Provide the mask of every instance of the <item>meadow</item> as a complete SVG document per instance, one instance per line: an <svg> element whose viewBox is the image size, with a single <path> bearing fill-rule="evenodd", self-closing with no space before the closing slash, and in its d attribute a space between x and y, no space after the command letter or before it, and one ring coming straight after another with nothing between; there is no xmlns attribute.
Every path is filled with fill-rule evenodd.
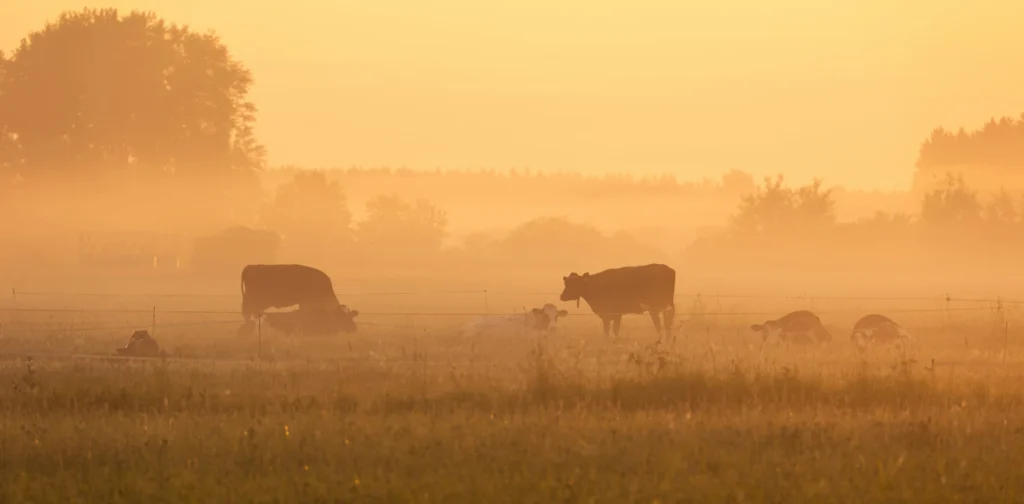
<svg viewBox="0 0 1024 504"><path fill-rule="evenodd" d="M574 307L553 334L537 335L516 332L464 338L458 328L480 310L477 295L426 295L358 299L360 332L336 337L288 337L265 328L262 345L238 334L237 298L163 300L154 320L143 298L22 299L3 313L0 378L0 502L950 502L1017 502L1024 493L1024 395L1024 333L1019 305L979 300L901 300L693 297L677 300L680 325L673 337L658 340L647 316L626 317L620 337L607 339L586 306ZM761 344L748 325L801 307L817 310L835 339L820 349ZM899 354L880 348L859 357L847 338L857 316L874 311L886 312L916 335L911 354ZM150 328L170 357L162 361L101 358L125 343L133 328ZM501 293L491 293L489 304L500 305Z"/></svg>

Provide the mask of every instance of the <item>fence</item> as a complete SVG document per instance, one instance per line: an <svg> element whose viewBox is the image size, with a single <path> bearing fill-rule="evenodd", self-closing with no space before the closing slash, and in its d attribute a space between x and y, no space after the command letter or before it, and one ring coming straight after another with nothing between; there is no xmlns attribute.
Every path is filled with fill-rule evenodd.
<svg viewBox="0 0 1024 504"><path fill-rule="evenodd" d="M993 311L1004 314L1011 309L1024 309L1024 301L997 298L956 298L948 294L941 296L881 296L817 296L805 294L724 294L680 293L675 296L677 313L703 317L737 317L752 316L775 317L798 308L811 309L818 315L863 314L867 308L819 309L821 303L851 302L866 303L887 303L886 307L875 306L875 310L887 313L940 313ZM118 314L152 314L154 329L158 315L224 315L230 319L179 324L161 323L165 327L212 325L241 323L240 309L196 309L174 308L171 300L229 300L234 304L240 300L240 294L154 293L98 293L23 291L15 288L11 290L10 306L0 305L0 315L21 313ZM441 296L462 295L478 296L480 310L437 311L433 310L372 310L349 305L360 311L360 317L478 317L494 314L490 307L490 300L496 296L513 296L534 301L556 299L559 293L531 291L496 291L485 289L465 290L403 291L338 293L340 299L363 298L396 298L412 296L428 296L434 298ZM133 300L137 306L142 300L151 301L144 307L98 307L37 305L34 301L45 298L56 299L110 299ZM771 310L736 310L722 309L723 301L776 301ZM890 304L898 303L928 303L929 307L898 308ZM76 328L72 331L115 329L115 326L98 326L91 328ZM589 309L574 313L568 313L568 317L593 316ZM718 304L716 309L708 309L708 304ZM527 304L521 304L522 309L528 308Z"/></svg>

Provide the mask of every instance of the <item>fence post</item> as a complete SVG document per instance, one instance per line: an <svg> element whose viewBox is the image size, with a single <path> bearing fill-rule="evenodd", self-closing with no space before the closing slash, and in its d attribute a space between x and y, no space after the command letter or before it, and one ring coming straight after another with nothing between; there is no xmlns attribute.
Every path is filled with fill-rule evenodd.
<svg viewBox="0 0 1024 504"><path fill-rule="evenodd" d="M152 312L151 332L151 336L155 338L156 312L156 308L154 305Z"/></svg>
<svg viewBox="0 0 1024 504"><path fill-rule="evenodd" d="M489 305L488 292L485 288L483 292L484 296L485 306L484 313L487 314L489 313Z"/></svg>
<svg viewBox="0 0 1024 504"><path fill-rule="evenodd" d="M258 346L258 355L257 353L258 360L262 360L262 314L258 314L257 317Z"/></svg>
<svg viewBox="0 0 1024 504"><path fill-rule="evenodd" d="M1008 320L1004 324L1004 346L1002 360L1005 366L1007 356L1008 336Z"/></svg>
<svg viewBox="0 0 1024 504"><path fill-rule="evenodd" d="M16 288L12 288L12 300L15 305L17 304L17 299Z"/></svg>

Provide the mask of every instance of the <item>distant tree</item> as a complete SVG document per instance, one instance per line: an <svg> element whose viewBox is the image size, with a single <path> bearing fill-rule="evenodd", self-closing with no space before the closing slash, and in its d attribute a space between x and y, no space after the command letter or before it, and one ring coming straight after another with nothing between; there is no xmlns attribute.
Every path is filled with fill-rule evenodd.
<svg viewBox="0 0 1024 504"><path fill-rule="evenodd" d="M757 186L752 176L748 173L738 170L732 170L722 176L721 183L722 189L729 194L740 195L748 194L757 190Z"/></svg>
<svg viewBox="0 0 1024 504"><path fill-rule="evenodd" d="M262 167L265 149L253 137L254 107L246 98L252 79L248 70L231 57L216 35L197 33L162 20L151 13L135 12L122 16L116 9L90 10L63 13L57 21L26 37L4 65L0 88L0 131L4 131L4 141L17 141L19 162L31 173L111 170L165 174L202 174L248 172Z"/></svg>
<svg viewBox="0 0 1024 504"><path fill-rule="evenodd" d="M351 238L351 216L345 195L337 181L329 181L325 173L321 171L295 171L291 180L278 187L275 196L263 209L261 215L261 223L268 228L282 233L290 246L304 249L319 248L333 248L341 242Z"/></svg>
<svg viewBox="0 0 1024 504"><path fill-rule="evenodd" d="M544 217L529 221L517 227L503 240L498 245L503 251L517 256L563 254L575 257L581 253L592 252L602 248L607 239L597 228L589 225L573 222L563 217Z"/></svg>
<svg viewBox="0 0 1024 504"><path fill-rule="evenodd" d="M783 187L783 177L779 174L774 180L766 177L763 188L758 188L755 193L744 197L741 202L738 213L731 218L731 226L738 235L751 235L803 233L835 224L836 218L831 190L822 190L821 180L815 179L811 184L794 189Z"/></svg>
<svg viewBox="0 0 1024 504"><path fill-rule="evenodd" d="M356 228L356 237L360 243L371 249L392 255L420 255L439 252L447 235L448 218L446 213L426 200L420 199L410 203L395 195L381 195L366 204L367 216Z"/></svg>
<svg viewBox="0 0 1024 504"><path fill-rule="evenodd" d="M6 176L13 168L12 164L16 156L14 138L7 125L7 121L3 119L5 111L0 107L0 177L6 178ZM4 98L5 92L8 60L4 52L0 50L0 105L5 102ZM1 184L6 181L0 181Z"/></svg>
<svg viewBox="0 0 1024 504"><path fill-rule="evenodd" d="M969 189L965 183L962 175L955 176L948 173L943 180L942 185L926 194L922 202L921 218L923 223L934 226L946 226L979 223L982 218L983 207L976 192Z"/></svg>
<svg viewBox="0 0 1024 504"><path fill-rule="evenodd" d="M1018 223L1021 216L1013 197L1003 188L983 208L983 215L986 221L992 224L1005 225Z"/></svg>
<svg viewBox="0 0 1024 504"><path fill-rule="evenodd" d="M995 191L1001 185L1018 189L1024 187L1024 115L1016 119L1010 117L992 118L978 130L966 131L962 128L952 131L941 128L936 128L920 146L914 178L915 188L922 192L934 187L933 182L943 183L945 174L963 175L972 187Z"/></svg>

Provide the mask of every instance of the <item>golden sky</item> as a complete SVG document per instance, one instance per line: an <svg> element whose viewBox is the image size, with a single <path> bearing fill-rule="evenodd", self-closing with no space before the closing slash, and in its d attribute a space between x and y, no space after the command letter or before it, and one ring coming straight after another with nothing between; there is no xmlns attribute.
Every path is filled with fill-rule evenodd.
<svg viewBox="0 0 1024 504"><path fill-rule="evenodd" d="M87 6L151 10L173 22L217 31L233 53L254 71L253 99L260 109L258 132L274 164L294 163L310 167L403 165L413 168L523 168L599 172L672 173L684 179L715 177L728 169L742 169L760 176L781 171L795 182L821 175L827 184L887 188L908 186L917 147L936 125L977 127L990 117L1024 113L1024 70L1019 63L1024 45L1024 11L1017 0L724 0L703 3L681 0L593 1L351 0L108 0L101 5L69 0L14 0L0 17L0 48L13 49L20 38L65 10Z"/></svg>

